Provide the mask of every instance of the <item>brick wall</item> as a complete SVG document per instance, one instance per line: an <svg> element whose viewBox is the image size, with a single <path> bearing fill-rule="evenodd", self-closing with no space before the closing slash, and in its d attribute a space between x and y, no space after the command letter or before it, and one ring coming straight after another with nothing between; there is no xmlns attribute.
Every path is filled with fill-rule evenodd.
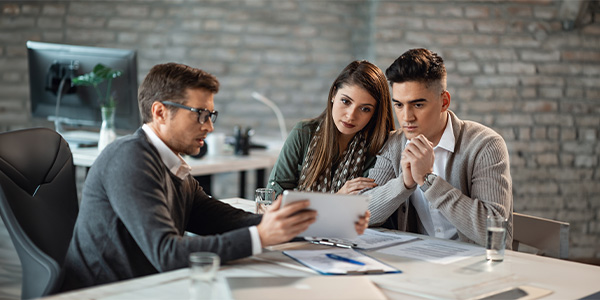
<svg viewBox="0 0 600 300"><path fill-rule="evenodd" d="M95 46L137 49L140 82L153 64L171 61L181 62L202 68L214 74L221 80L222 88L216 99L216 106L220 113L218 130L229 134L235 124L254 127L259 132L278 133L277 124L271 110L250 98L251 91L261 92L278 104L286 117L288 130L298 120L318 115L322 111L330 84L340 70L352 59L369 59L384 69L400 54L409 48L425 47L440 53L445 59L449 73L449 90L452 95L452 108L461 118L478 121L495 129L505 138L510 151L516 211L571 222L570 257L600 258L600 176L599 167L600 89L600 25L590 24L568 31L562 29L559 11L562 0L455 1L400 1L368 0L344 1L258 0L236 1L133 0L123 1L3 1L0 6L0 131L41 124L29 116L27 62L25 44L27 40Z"/></svg>
<svg viewBox="0 0 600 300"><path fill-rule="evenodd" d="M440 53L445 59L449 73L448 84L452 99L451 107L460 117L478 121L493 128L505 138L510 152L514 194L514 210L530 214L570 222L570 257L600 257L600 185L598 132L600 123L600 26L593 24L570 31L564 31L558 17L561 1L462 1L428 2L380 1L376 16L376 63L383 67L389 66L401 51L416 47L425 47Z"/></svg>

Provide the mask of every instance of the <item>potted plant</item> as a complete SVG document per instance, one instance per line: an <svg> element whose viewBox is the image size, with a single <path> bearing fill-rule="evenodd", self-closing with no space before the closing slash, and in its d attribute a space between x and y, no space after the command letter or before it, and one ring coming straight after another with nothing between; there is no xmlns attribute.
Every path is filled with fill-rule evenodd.
<svg viewBox="0 0 600 300"><path fill-rule="evenodd" d="M98 146L99 151L101 151L111 142L116 139L116 133L114 125L114 120L116 104L116 100L111 93L112 80L122 75L122 72L118 70L114 70L102 64L97 64L91 72L84 74L72 79L72 85L77 86L93 86L94 89L97 95L97 99L101 108L102 122ZM106 81L106 86L105 91L103 94L100 85Z"/></svg>

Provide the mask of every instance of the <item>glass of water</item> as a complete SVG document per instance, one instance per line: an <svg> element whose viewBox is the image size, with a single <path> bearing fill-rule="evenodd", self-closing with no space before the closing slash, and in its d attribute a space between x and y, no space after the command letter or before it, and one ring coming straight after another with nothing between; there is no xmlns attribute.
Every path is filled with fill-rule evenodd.
<svg viewBox="0 0 600 300"><path fill-rule="evenodd" d="M275 190L268 188L258 188L255 192L256 213L264 213L266 210L266 206L271 205L275 199Z"/></svg>
<svg viewBox="0 0 600 300"><path fill-rule="evenodd" d="M506 245L506 241L507 219L501 216L488 216L487 221L486 248L486 259L490 261L503 261Z"/></svg>
<svg viewBox="0 0 600 300"><path fill-rule="evenodd" d="M213 299L218 298L218 293L216 281L216 275L220 265L220 258L217 254L209 252L194 252L189 255L190 273L190 284L189 291L191 300L208 299Z"/></svg>

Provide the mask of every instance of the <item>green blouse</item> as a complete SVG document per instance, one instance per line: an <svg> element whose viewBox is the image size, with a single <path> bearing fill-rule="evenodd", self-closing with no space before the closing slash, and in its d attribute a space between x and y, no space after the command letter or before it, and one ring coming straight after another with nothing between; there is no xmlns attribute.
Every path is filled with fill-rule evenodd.
<svg viewBox="0 0 600 300"><path fill-rule="evenodd" d="M297 123L291 131L281 151L268 180L268 187L274 189L277 195L281 194L285 190L294 190L298 185L299 179L304 159L308 150L309 144L315 132L318 125L315 121L310 120ZM375 165L376 156L371 156L367 154L363 171L362 176L367 178L369 170Z"/></svg>

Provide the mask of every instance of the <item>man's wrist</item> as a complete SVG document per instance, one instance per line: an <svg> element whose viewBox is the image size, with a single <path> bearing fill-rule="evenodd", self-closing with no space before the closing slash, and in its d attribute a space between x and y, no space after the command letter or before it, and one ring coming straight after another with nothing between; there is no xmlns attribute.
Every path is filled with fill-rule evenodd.
<svg viewBox="0 0 600 300"><path fill-rule="evenodd" d="M250 233L251 238L252 250L252 254L254 255L262 253L262 243L260 235L257 226L252 226L248 228Z"/></svg>
<svg viewBox="0 0 600 300"><path fill-rule="evenodd" d="M430 172L430 173L425 174L425 175L423 178L423 182L424 183L420 184L420 189L424 192L432 186L437 176L435 173Z"/></svg>

